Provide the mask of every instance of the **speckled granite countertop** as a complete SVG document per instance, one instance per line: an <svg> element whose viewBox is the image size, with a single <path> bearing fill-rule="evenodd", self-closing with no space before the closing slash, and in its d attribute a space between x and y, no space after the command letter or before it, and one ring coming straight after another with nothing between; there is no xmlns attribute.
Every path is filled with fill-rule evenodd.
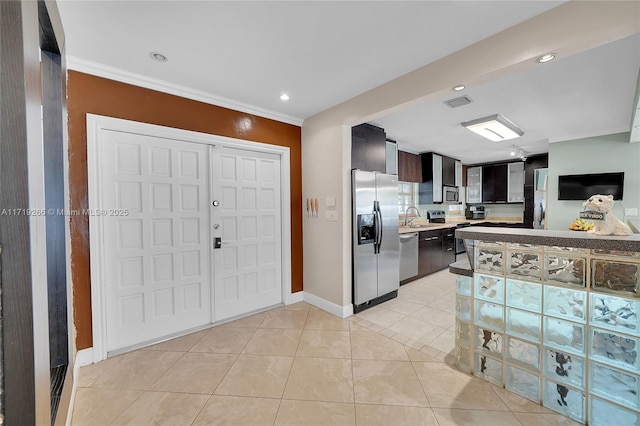
<svg viewBox="0 0 640 426"><path fill-rule="evenodd" d="M471 267L467 257L463 255L459 256L461 260L457 260L457 261L449 265L449 272L457 275L461 275L471 277L473 276L473 271Z"/></svg>
<svg viewBox="0 0 640 426"><path fill-rule="evenodd" d="M633 234L629 236L600 236L585 232L575 231L524 229L473 226L457 229L455 233L457 238L498 242L504 242L528 244L596 249L628 251L640 252L640 234Z"/></svg>
<svg viewBox="0 0 640 426"><path fill-rule="evenodd" d="M412 225L411 227L399 226L399 233L401 234L442 229L455 228L460 223L469 223L473 225L483 223L498 223L521 224L523 220L492 218L481 220L467 220L463 218L450 219L448 218L446 223L423 223Z"/></svg>

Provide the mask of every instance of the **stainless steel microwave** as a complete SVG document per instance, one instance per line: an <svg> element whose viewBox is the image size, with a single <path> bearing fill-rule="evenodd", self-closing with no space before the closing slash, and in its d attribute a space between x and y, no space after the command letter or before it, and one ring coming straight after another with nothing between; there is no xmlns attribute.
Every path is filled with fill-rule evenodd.
<svg viewBox="0 0 640 426"><path fill-rule="evenodd" d="M451 202L455 203L459 202L459 188L454 186L444 186L443 189L443 201L446 202Z"/></svg>

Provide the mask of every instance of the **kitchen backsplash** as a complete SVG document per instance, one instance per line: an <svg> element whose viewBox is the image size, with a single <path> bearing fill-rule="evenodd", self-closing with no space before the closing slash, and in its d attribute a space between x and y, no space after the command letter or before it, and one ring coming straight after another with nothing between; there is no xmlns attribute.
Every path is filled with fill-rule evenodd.
<svg viewBox="0 0 640 426"><path fill-rule="evenodd" d="M484 205L485 209L486 218L496 217L503 218L509 218L522 219L523 217L524 203L514 203L512 204L488 204ZM422 216L426 217L426 212L430 210L445 210L447 216L464 216L464 204L451 204L444 203L440 204L419 205L418 208Z"/></svg>

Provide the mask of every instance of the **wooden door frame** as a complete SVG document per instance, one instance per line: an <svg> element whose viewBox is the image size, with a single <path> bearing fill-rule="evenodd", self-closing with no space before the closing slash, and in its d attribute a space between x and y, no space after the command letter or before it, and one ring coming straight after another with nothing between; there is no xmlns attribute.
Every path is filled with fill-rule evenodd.
<svg viewBox="0 0 640 426"><path fill-rule="evenodd" d="M287 304L293 301L291 290L291 203L290 160L290 149L286 147L173 128L92 114L87 114L87 155L88 177L88 200L89 210L101 209L101 167L98 146L100 132L104 130L120 131L215 146L221 146L252 151L263 152L279 155L280 159L282 262L282 303ZM92 357L94 363L107 358L106 331L106 302L104 286L104 274L102 261L104 257L103 234L103 224L101 216L90 216L89 229L90 234L91 274L91 295L93 340Z"/></svg>

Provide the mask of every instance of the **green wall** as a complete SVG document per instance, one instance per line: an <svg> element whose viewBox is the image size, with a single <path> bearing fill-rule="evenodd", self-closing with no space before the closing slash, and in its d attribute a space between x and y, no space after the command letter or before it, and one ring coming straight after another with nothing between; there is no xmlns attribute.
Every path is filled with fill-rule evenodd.
<svg viewBox="0 0 640 426"><path fill-rule="evenodd" d="M558 175L571 174L618 172L625 172L624 183L624 193L622 203L616 200L613 212L619 219L623 220L623 209L640 208L640 143L629 143L629 132L554 143L549 144L549 168L547 210L547 229L567 230L571 222L578 217L579 212L583 210L582 201L558 201ZM625 222L630 219L634 224L638 222L638 215L626 217Z"/></svg>

